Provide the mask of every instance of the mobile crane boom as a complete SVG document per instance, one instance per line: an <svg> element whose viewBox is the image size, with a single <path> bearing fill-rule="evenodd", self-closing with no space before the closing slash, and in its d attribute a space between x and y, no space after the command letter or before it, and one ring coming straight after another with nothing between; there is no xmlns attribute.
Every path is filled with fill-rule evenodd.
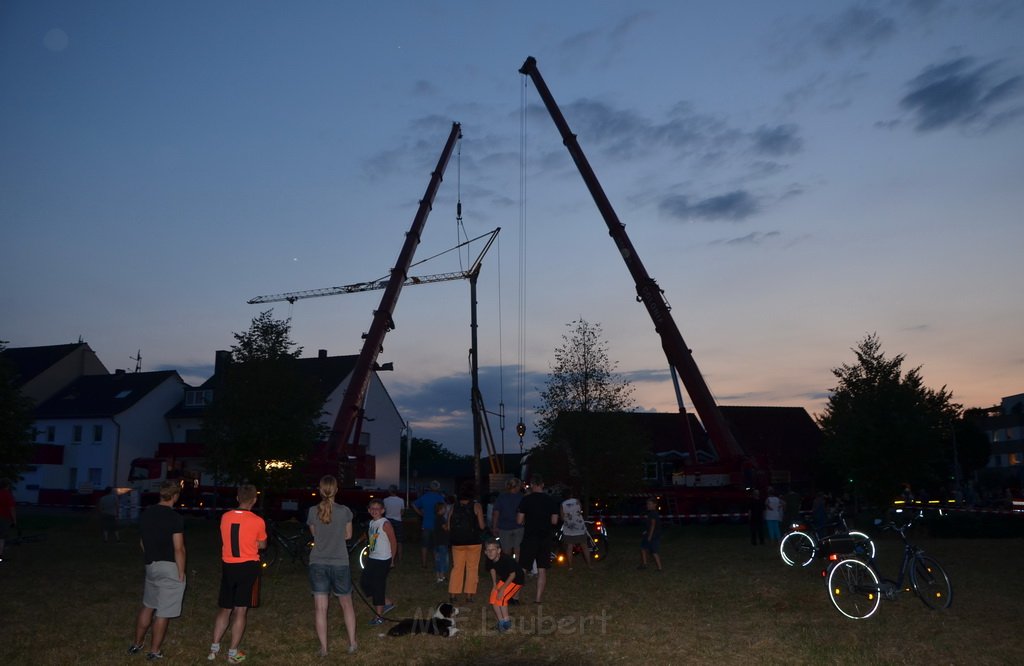
<svg viewBox="0 0 1024 666"><path fill-rule="evenodd" d="M378 307L374 312L370 329L364 336L364 342L354 367L332 430L333 449L338 453L340 469L345 484L351 483L352 479L348 478L346 466L346 448L362 412L362 406L373 368L387 332L394 329L393 313L401 290L406 281L413 257L435 197L456 142L461 136L461 126L458 122L452 124L452 129L428 184L424 197L420 200L418 209L390 277Z"/></svg>
<svg viewBox="0 0 1024 666"><path fill-rule="evenodd" d="M556 126L591 195L608 228L610 234L635 282L638 298L645 306L661 339L663 349L670 364L677 370L690 397L695 409L718 452L720 458L730 457L738 462L743 456L743 452L726 423L670 312L670 307L663 297L663 292L646 270L580 146L538 70L535 58L528 57L519 71L523 75L529 76Z"/></svg>

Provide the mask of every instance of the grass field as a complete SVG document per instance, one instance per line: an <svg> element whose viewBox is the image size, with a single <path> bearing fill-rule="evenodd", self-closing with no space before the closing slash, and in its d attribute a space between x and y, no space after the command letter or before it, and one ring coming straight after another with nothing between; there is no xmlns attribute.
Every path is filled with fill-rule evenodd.
<svg viewBox="0 0 1024 666"><path fill-rule="evenodd" d="M396 639L379 636L389 627L369 627L370 611L356 595L359 653L347 656L338 606L330 609L331 656L319 659L304 568L288 561L264 579L263 607L251 611L243 646L253 664L375 663L444 664L630 663L709 664L1021 664L1024 643L1021 619L1024 579L1017 567L1024 561L1022 539L931 539L919 532L915 540L944 565L953 581L954 603L947 611L930 611L909 594L887 603L868 621L852 621L841 616L829 602L817 567L797 571L783 566L774 547L750 547L744 526L671 526L662 543L665 572L637 571L639 528L611 526L609 559L588 570L551 570L544 605L526 604L513 608L514 632L497 636L489 607L481 602L490 586L482 584L477 603L462 608L459 625L463 632L452 640L420 635ZM26 533L46 534L45 541L10 546L0 567L0 664L115 664L145 661L142 656L126 657L141 596L143 572L135 529L123 530L124 545L102 543L98 523L89 515L32 514L25 510L21 522ZM183 616L172 621L163 651L169 663L205 663L219 580L218 539L214 522L189 518L186 529L189 579ZM419 563L418 546L389 578L389 591L398 604L393 617L412 617L447 599L447 593ZM894 576L901 545L889 535L878 539L883 572ZM532 599L532 582L523 598Z"/></svg>

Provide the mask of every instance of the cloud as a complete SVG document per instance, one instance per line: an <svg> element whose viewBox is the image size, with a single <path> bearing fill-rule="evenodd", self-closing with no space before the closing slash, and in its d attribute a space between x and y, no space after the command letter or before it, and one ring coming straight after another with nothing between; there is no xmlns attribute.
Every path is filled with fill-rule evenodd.
<svg viewBox="0 0 1024 666"><path fill-rule="evenodd" d="M710 244L715 245L758 245L770 239L776 238L781 236L781 232L777 231L769 232L752 232L743 236L724 240L714 241Z"/></svg>
<svg viewBox="0 0 1024 666"><path fill-rule="evenodd" d="M671 217L684 221L695 221L700 220L715 221L719 220L734 221L740 221L755 214L760 210L760 206L756 198L745 190L736 190L725 194L694 201L684 195L671 195L663 199L659 205L659 210Z"/></svg>
<svg viewBox="0 0 1024 666"><path fill-rule="evenodd" d="M896 22L874 8L860 5L855 5L829 20L816 24L814 29L816 42L822 49L831 54L837 54L854 49L862 49L870 51L893 38L898 32Z"/></svg>
<svg viewBox="0 0 1024 666"><path fill-rule="evenodd" d="M796 154L802 149L803 141L798 135L798 127L794 124L786 124L773 127L763 125L753 132L753 149L756 153L773 157Z"/></svg>
<svg viewBox="0 0 1024 666"><path fill-rule="evenodd" d="M914 119L914 129L919 132L928 132L955 126L984 132L1021 117L1022 106L1005 107L1019 99L1023 91L1021 75L1006 77L997 75L998 61L976 66L973 58L962 57L928 67L907 83L911 91L900 100L900 106L910 112Z"/></svg>
<svg viewBox="0 0 1024 666"><path fill-rule="evenodd" d="M388 390L404 419L412 425L414 437L434 439L456 453L471 453L473 438L472 414L469 408L471 380L467 373L435 378L419 384L387 383ZM497 413L503 396L512 403L515 391L512 385L518 377L496 366L483 366L478 370L480 386L489 415L491 430L498 446L502 433ZM539 372L528 372L523 377L526 426L532 442L533 425L532 420L533 407L539 403L537 388L544 384L548 374ZM515 405L505 404L505 445L508 452L519 442L514 429L519 417ZM503 378L505 385L503 392L500 384Z"/></svg>

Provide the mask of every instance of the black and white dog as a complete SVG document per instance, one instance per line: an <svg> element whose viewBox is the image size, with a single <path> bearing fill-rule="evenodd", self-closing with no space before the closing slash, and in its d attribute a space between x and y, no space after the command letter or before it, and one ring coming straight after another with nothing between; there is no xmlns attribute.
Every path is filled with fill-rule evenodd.
<svg viewBox="0 0 1024 666"><path fill-rule="evenodd" d="M459 612L458 608L449 603L441 603L436 608L432 616L428 618L409 618L401 620L387 632L388 636L396 637L414 634L430 634L445 637L452 637L459 631L455 626L455 618Z"/></svg>

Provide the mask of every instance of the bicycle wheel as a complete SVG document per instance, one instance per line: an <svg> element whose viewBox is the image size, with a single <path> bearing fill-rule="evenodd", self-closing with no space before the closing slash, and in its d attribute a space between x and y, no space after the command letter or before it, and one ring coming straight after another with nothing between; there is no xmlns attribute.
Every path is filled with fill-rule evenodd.
<svg viewBox="0 0 1024 666"><path fill-rule="evenodd" d="M847 559L839 562L830 570L828 577L828 589L830 599L839 612L852 619L865 619L874 614L880 604L879 581L874 571L865 563L856 559Z"/></svg>
<svg viewBox="0 0 1024 666"><path fill-rule="evenodd" d="M939 563L929 556L917 555L914 559L910 578L912 587L925 605L931 609L939 609L948 608L952 601L952 587L948 576Z"/></svg>
<svg viewBox="0 0 1024 666"><path fill-rule="evenodd" d="M369 552L369 547L365 546L359 553L359 564L361 569L365 570Z"/></svg>
<svg viewBox="0 0 1024 666"><path fill-rule="evenodd" d="M873 560L876 554L876 548L872 539L864 533L856 531L849 531L849 537L853 539L854 546L854 550L858 555L862 555Z"/></svg>
<svg viewBox="0 0 1024 666"><path fill-rule="evenodd" d="M780 554L784 563L790 566L806 567L812 562L816 554L816 546L812 537L806 533L799 531L794 531L784 537L780 545Z"/></svg>
<svg viewBox="0 0 1024 666"><path fill-rule="evenodd" d="M267 543L266 548L261 551L261 561L263 569L268 569L274 566L279 559L279 545L273 539L269 539Z"/></svg>

